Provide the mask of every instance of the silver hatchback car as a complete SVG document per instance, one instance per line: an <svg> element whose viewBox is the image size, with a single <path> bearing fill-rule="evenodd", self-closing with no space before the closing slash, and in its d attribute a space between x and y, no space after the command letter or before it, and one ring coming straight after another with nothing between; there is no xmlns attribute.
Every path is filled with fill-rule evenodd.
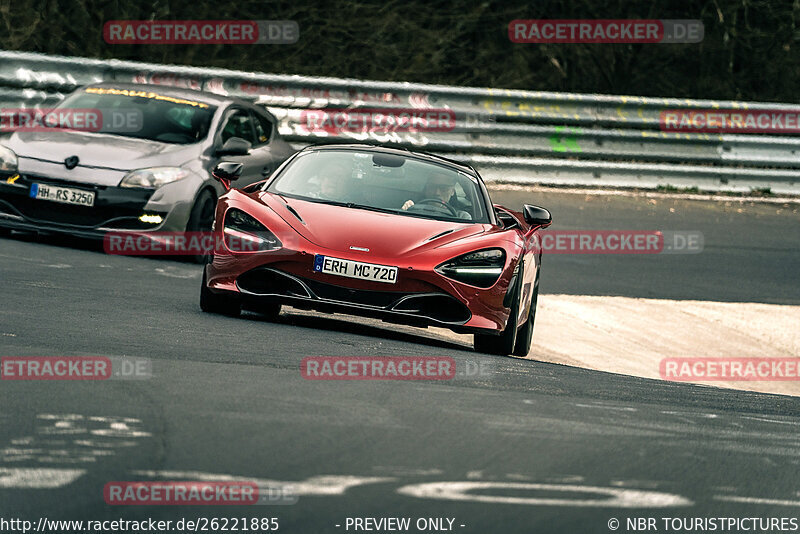
<svg viewBox="0 0 800 534"><path fill-rule="evenodd" d="M276 119L265 109L241 99L197 91L150 85L102 83L81 88L62 101L54 111L59 114L77 110L97 110L104 118L93 130L58 127L29 128L16 131L8 138L0 140L0 231L10 229L68 233L82 237L99 238L111 231L162 232L205 231L211 229L217 197L225 191L218 181L212 178L211 170L223 159L244 164L238 186L263 180L296 151L278 135ZM112 116L129 120L125 127L109 123Z"/></svg>

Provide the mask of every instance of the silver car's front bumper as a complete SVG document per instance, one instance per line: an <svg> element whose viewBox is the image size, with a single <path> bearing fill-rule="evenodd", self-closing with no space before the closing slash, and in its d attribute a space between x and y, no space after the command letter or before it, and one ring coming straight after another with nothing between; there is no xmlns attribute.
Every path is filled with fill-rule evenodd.
<svg viewBox="0 0 800 534"><path fill-rule="evenodd" d="M99 186L36 176L32 177L23 175L11 182L6 178L0 177L0 227L37 232L56 232L91 238L101 238L108 232L130 231L141 232L185 232L196 193L199 189L201 179L193 177L167 185L158 190ZM95 192L95 205L91 207L78 206L30 198L30 185L34 183L45 183ZM162 216L162 222L157 224L143 222L138 218L145 214Z"/></svg>

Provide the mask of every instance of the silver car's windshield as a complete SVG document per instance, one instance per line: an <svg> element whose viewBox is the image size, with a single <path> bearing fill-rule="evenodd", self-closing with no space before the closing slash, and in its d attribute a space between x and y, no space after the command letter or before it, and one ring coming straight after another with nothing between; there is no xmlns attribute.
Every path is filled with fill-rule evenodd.
<svg viewBox="0 0 800 534"><path fill-rule="evenodd" d="M207 136L216 107L205 103L184 98L172 97L158 92L157 87L151 91L132 89L121 89L105 87L89 87L70 96L57 106L57 109L96 109L102 114L101 126L97 132L144 139L174 144L187 144L199 142Z"/></svg>
<svg viewBox="0 0 800 534"><path fill-rule="evenodd" d="M475 178L446 166L408 156L369 151L343 150L313 151L299 156L283 170L279 176L268 185L267 191L301 199L394 213L409 216L467 222L489 223L481 190Z"/></svg>

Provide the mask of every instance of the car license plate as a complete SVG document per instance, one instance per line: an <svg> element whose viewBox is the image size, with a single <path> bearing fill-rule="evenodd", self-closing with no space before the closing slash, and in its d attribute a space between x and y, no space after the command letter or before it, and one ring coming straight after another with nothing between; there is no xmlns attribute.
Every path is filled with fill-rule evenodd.
<svg viewBox="0 0 800 534"><path fill-rule="evenodd" d="M397 279L398 268L394 266L386 266L330 257L331 256L315 255L314 271L328 274L392 284L396 283Z"/></svg>
<svg viewBox="0 0 800 534"><path fill-rule="evenodd" d="M86 206L93 206L95 201L95 192L46 184L32 183L29 195L33 199L46 200L63 203Z"/></svg>

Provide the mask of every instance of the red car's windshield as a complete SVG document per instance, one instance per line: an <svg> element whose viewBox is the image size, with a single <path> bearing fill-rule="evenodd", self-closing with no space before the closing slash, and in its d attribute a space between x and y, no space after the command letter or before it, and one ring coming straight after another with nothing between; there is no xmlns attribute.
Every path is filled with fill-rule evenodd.
<svg viewBox="0 0 800 534"><path fill-rule="evenodd" d="M451 168L416 158L384 153L344 150L313 151L299 156L267 187L268 191L296 198L334 204L340 204L391 212L401 215L467 222L489 222L481 190L475 178Z"/></svg>

